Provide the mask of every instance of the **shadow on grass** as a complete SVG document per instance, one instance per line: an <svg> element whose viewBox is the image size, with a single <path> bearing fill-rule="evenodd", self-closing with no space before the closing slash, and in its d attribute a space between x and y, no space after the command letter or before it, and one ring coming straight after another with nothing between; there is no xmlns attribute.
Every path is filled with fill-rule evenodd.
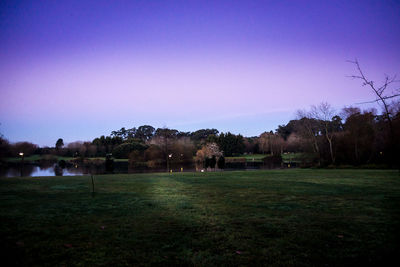
<svg viewBox="0 0 400 267"><path fill-rule="evenodd" d="M112 175L95 177L96 195L92 198L89 177L0 180L0 225L1 249L7 256L3 261L9 265L213 265L346 265L356 263L366 265L375 265L393 257L399 252L399 216L400 184L390 172L334 171L293 171L228 172L201 174L182 174Z"/></svg>

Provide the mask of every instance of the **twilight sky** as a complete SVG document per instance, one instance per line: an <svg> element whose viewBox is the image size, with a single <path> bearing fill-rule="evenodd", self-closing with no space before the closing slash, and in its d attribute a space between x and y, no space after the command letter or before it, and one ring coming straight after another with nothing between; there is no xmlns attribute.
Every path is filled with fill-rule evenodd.
<svg viewBox="0 0 400 267"><path fill-rule="evenodd" d="M184 131L211 128L251 136L258 135L267 130L272 130L294 118L296 110L326 101L338 109L375 98L371 92L346 76L355 73L355 68L345 60L357 58L368 76L380 82L385 74L400 74L400 1L320 1L189 1L82 1L14 1L2 0L0 5L0 133L11 142L28 141L41 145L54 145L58 138L63 138L65 143L80 140L90 140L101 135L109 135L112 130L150 124L157 128L165 126Z"/></svg>

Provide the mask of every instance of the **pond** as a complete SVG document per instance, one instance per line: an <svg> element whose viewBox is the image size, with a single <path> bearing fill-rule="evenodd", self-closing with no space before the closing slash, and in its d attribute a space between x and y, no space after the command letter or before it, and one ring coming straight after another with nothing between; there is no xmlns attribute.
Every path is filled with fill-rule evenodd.
<svg viewBox="0 0 400 267"><path fill-rule="evenodd" d="M29 162L22 164L12 164L0 167L0 177L27 177L50 176L74 176L96 174L112 174L142 173L161 172L166 172L167 170L166 166L151 167L143 166L133 168L129 166L128 162L114 162L113 168L110 170L106 170L105 164L60 164L52 162L46 162L36 163ZM251 170L262 169L281 168L281 165L271 166L265 166L260 162L251 162L241 163L226 163L225 170ZM193 162L194 163L176 164L171 164L170 169L174 172L194 172L207 171L202 164L198 164ZM216 168L214 169L218 171L220 169ZM209 172L212 169L208 169Z"/></svg>

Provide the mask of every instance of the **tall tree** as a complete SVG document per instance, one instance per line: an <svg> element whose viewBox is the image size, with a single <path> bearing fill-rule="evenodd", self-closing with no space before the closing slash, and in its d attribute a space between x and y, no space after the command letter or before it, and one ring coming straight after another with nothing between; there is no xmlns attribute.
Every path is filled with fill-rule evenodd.
<svg viewBox="0 0 400 267"><path fill-rule="evenodd" d="M191 139L196 142L198 141L205 140L210 136L215 136L220 132L216 129L201 129L191 133Z"/></svg>
<svg viewBox="0 0 400 267"><path fill-rule="evenodd" d="M166 128L165 127L163 128L159 128L155 131L154 138L152 138L151 142L155 144L159 145L163 152L164 156L168 163L168 158L170 154L171 150L171 146L173 142L173 140L175 140L177 136L178 131L179 130Z"/></svg>
<svg viewBox="0 0 400 267"><path fill-rule="evenodd" d="M114 131L111 132L111 137L118 137L123 138L123 135L125 135L126 131L125 127L122 127L120 130Z"/></svg>
<svg viewBox="0 0 400 267"><path fill-rule="evenodd" d="M285 141L287 140L290 135L294 132L295 132L296 128L296 124L297 120L290 120L288 124L284 125L279 125L277 130L276 131L279 135L283 137Z"/></svg>
<svg viewBox="0 0 400 267"><path fill-rule="evenodd" d="M8 141L1 135L0 136L0 162L2 158L4 158L10 154L11 147Z"/></svg>
<svg viewBox="0 0 400 267"><path fill-rule="evenodd" d="M361 68L359 63L357 59L353 61L348 61L353 64L354 64L356 68L358 73L350 76L351 78L361 80L363 86L368 86L373 92L376 98L376 99L372 101L364 102L365 103L379 103L383 109L385 117L389 127L389 142L387 145L388 151L390 155L389 158L392 159L392 163L397 164L400 169L400 158L397 154L399 149L400 144L399 140L395 136L395 130L393 124L393 119L396 114L392 114L390 105L389 101L400 96L400 87L394 87L395 83L400 82L399 80L396 80L396 75L392 76L385 74L384 80L379 86L373 81L367 78Z"/></svg>
<svg viewBox="0 0 400 267"><path fill-rule="evenodd" d="M63 139L61 138L59 138L56 143L55 146L56 150L59 151L64 145Z"/></svg>
<svg viewBox="0 0 400 267"><path fill-rule="evenodd" d="M217 141L218 145L221 149L223 152L225 156L231 156L235 154L241 154L243 153L245 148L243 136L239 135L235 135L229 132L225 134L223 133L222 132L219 136Z"/></svg>
<svg viewBox="0 0 400 267"><path fill-rule="evenodd" d="M258 139L258 143L261 150L263 154L268 153L272 155L280 155L283 151L284 144L284 140L279 134L275 134L271 131L269 132L265 132L260 135Z"/></svg>
<svg viewBox="0 0 400 267"><path fill-rule="evenodd" d="M321 164L321 157L320 146L318 140L319 135L320 137L320 129L318 121L313 118L311 112L304 110L300 110L298 111L297 112L298 121L296 124L296 131L304 140L309 142L314 152L318 157L319 164Z"/></svg>
<svg viewBox="0 0 400 267"><path fill-rule="evenodd" d="M349 159L355 164L367 163L371 160L376 149L374 149L376 135L375 130L375 115L370 111L364 111L362 114L359 108L346 108L343 110L346 115L346 120L344 125L346 149L351 152L349 154L353 156Z"/></svg>
<svg viewBox="0 0 400 267"><path fill-rule="evenodd" d="M335 115L334 109L326 102L322 102L317 106L312 106L311 111L313 118L317 120L321 127L321 129L329 145L329 149L332 163L335 164L335 157L333 149L333 140L335 132L338 128L341 121L339 117ZM334 117L335 121L331 121Z"/></svg>
<svg viewBox="0 0 400 267"><path fill-rule="evenodd" d="M155 130L155 128L149 125L144 125L139 127L138 127L136 131L135 137L144 141L146 141L152 138L154 134Z"/></svg>

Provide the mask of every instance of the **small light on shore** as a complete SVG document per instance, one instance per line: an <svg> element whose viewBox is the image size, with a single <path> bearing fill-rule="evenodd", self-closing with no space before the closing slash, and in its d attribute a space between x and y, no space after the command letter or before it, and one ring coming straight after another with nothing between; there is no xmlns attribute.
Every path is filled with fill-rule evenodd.
<svg viewBox="0 0 400 267"><path fill-rule="evenodd" d="M19 155L22 156L25 154L22 152L20 152Z"/></svg>

